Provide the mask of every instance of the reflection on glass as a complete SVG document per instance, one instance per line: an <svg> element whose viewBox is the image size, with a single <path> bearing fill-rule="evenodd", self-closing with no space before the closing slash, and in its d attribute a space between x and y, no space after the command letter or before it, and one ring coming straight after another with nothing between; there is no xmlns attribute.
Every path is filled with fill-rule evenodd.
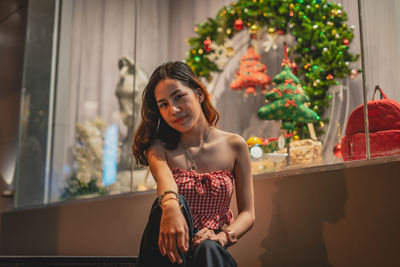
<svg viewBox="0 0 400 267"><path fill-rule="evenodd" d="M49 140L51 140L51 135L49 135L49 121L52 111L50 107L52 99L51 76L53 44L53 36L55 21L55 13L57 2L49 0L39 0L41 1L30 2L28 6L27 33L24 66L23 88L21 103L22 108L21 110L18 159L16 177L16 191L15 206L20 207L45 203L47 197L46 192L46 180L49 164L46 163L50 157L49 152Z"/></svg>
<svg viewBox="0 0 400 267"><path fill-rule="evenodd" d="M62 16L62 24L60 28L59 73L55 133L52 186L51 191L53 201L75 198L89 197L133 191L132 174L131 141L139 108L132 101L144 85L140 82L134 85L135 68L134 57L135 1L80 1L63 1Z"/></svg>
<svg viewBox="0 0 400 267"><path fill-rule="evenodd" d="M286 16L284 28L274 12L259 13L267 8L270 1L238 1L234 6L222 0L174 1L155 0L151 1L88 1L84 0L62 1L60 21L57 73L56 100L49 99L50 91L51 59L55 10L54 1L40 0L29 5L29 35L25 57L24 85L25 89L22 101L21 128L17 190L17 206L44 202L46 189L51 201L154 189L155 183L148 169L136 165L132 158L132 137L140 122L141 96L149 76L155 67L166 61L186 60L200 77L212 96L213 103L222 116L217 126L223 130L237 133L247 140L252 157L253 174L259 174L297 168L343 162L343 160L366 159L365 153L356 158L347 158L348 151L355 148L341 142L351 135L351 112L364 102L360 71L366 76L368 99L372 99L372 86L378 81L389 99L400 102L399 79L400 62L399 43L400 30L399 2L394 0L385 2L363 1L365 41L365 70L360 70L360 60L354 56L360 53L360 45L357 1L342 0L340 5L333 3L321 7L316 1L308 6L283 1L280 16ZM306 13L328 12L322 24L314 16L307 25L294 23L294 19L300 19L298 12L289 13L297 7ZM54 125L49 124L51 102L55 105ZM384 123L388 115L375 114L373 109L368 112ZM394 142L387 155L398 154ZM389 130L399 130L395 121ZM48 144L52 145L52 155L45 155L49 150ZM373 151L375 145L371 143L372 157L377 156ZM215 19L218 23L211 23L207 17ZM382 43L389 45L388 50L382 47ZM361 115L356 121L364 123ZM375 135L375 129L370 128L371 135ZM287 69L281 65L283 59ZM365 134L361 142L365 145ZM384 146L378 144L378 150Z"/></svg>
<svg viewBox="0 0 400 267"><path fill-rule="evenodd" d="M381 4L371 0L360 1L362 14L363 36L365 69L363 73L365 80L366 98L368 102L368 121L370 156L372 158L396 155L400 155L400 90L397 89L400 82L400 76L396 74L400 73L400 2L396 0L389 0ZM374 90L375 85L379 88Z"/></svg>
<svg viewBox="0 0 400 267"><path fill-rule="evenodd" d="M138 62L148 74L162 61L186 59L188 63L203 80L212 96L213 103L220 113L221 117L218 125L221 129L237 133L249 140L249 150L254 155L252 163L254 174L343 162L341 154L341 140L344 135L346 121L352 110L363 102L363 95L359 73L360 63L356 58L360 51L359 44L357 3L353 1L344 1L340 4L330 2L322 7L317 3L308 6L286 3L286 10L296 9L299 13L318 12L326 13L321 19L330 18L320 25L316 16L310 22L310 27L300 27L292 21L299 15L288 11L285 28L275 23L276 14L266 12L262 18L250 10L267 10L269 3L239 1L233 5L220 1L198 1L195 5L175 6L173 2L164 5L163 9L168 16L159 16L154 2L138 1L139 8L142 12L138 15ZM251 143L253 138L259 138L259 143ZM261 148L262 156L258 155L257 148ZM282 69L282 58L287 68ZM275 78L274 84L270 84L271 78ZM206 19L212 17L216 23ZM284 49L285 42L290 49ZM246 19L240 15L246 13ZM205 13L199 10L209 10ZM314 40L314 34L319 34ZM182 43L185 38L187 44Z"/></svg>

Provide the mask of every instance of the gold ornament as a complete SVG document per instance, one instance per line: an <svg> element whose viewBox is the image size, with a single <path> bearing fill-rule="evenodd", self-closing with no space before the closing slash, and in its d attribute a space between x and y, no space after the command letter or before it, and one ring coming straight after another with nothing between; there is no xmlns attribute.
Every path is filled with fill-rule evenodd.
<svg viewBox="0 0 400 267"><path fill-rule="evenodd" d="M255 136L251 137L247 140L247 142L248 146L252 146L257 144L261 145L262 144L262 140L258 137L253 137Z"/></svg>
<svg viewBox="0 0 400 267"><path fill-rule="evenodd" d="M257 33L258 28L257 25L253 24L251 27L251 33L253 34Z"/></svg>

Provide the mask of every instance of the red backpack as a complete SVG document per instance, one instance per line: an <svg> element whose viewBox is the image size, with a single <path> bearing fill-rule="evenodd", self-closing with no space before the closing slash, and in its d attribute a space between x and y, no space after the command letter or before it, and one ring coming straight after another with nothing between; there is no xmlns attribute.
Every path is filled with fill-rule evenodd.
<svg viewBox="0 0 400 267"><path fill-rule="evenodd" d="M372 99L372 100L367 103L368 111L369 126L370 148L371 158L400 154L400 103L390 99L388 99L379 86L376 86ZM366 143L364 117L364 105L359 105L350 115L346 127L346 132L341 143L341 148L344 161L366 159ZM381 99L374 101L375 93L379 90L381 94Z"/></svg>

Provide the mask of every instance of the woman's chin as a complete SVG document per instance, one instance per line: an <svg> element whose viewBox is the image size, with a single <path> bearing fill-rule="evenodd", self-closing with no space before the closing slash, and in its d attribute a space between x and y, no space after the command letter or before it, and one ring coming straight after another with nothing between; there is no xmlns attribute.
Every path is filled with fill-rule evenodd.
<svg viewBox="0 0 400 267"><path fill-rule="evenodd" d="M173 127L175 130L181 133L184 133L190 130L193 126L194 125L192 125L188 122L183 122L185 123L175 124Z"/></svg>

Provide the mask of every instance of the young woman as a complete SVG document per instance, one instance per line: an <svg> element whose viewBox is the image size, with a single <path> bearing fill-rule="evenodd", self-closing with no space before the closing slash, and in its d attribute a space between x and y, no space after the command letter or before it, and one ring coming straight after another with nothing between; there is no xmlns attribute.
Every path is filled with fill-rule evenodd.
<svg viewBox="0 0 400 267"><path fill-rule="evenodd" d="M158 198L153 205L148 223L142 238L138 262L138 266L236 266L235 261L225 248L232 245L251 228L255 219L253 188L248 148L244 139L237 135L220 130L215 127L220 115L211 104L207 91L189 67L184 63L178 61L163 64L154 71L143 93L142 121L134 137L133 152L138 164L148 165L157 183ZM235 186L238 212L238 216L234 219L229 204Z"/></svg>

